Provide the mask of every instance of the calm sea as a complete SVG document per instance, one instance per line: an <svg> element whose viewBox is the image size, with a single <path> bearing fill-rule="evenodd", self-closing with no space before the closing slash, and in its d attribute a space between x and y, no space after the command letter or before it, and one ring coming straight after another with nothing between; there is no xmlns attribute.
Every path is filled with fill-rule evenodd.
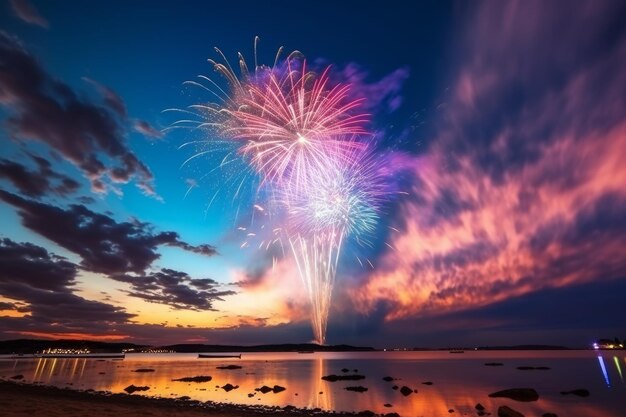
<svg viewBox="0 0 626 417"><path fill-rule="evenodd" d="M291 353L244 353L241 359L197 359L197 354L128 354L124 360L62 359L0 359L0 377L6 378L19 374L24 374L24 381L77 389L103 390L118 393L131 384L151 387L141 395L173 398L187 395L195 400L316 408L341 411L358 411L369 410L379 413L396 412L402 416L450 416L449 409L454 409L457 415L476 415L475 404L480 403L495 416L500 405L507 405L529 416L539 416L547 412L570 417L622 417L626 415L626 385L623 378L626 367L626 352L560 351L467 351L461 354L443 352L412 352L322 353L305 354ZM501 398L489 398L487 394L504 389L523 387L535 388L541 397L537 402L523 403ZM329 382L322 380L322 376L332 374L341 375L343 367L366 376L365 380ZM200 375L212 376L212 381L205 383L175 382L171 379ZM284 392L262 394L254 389L265 385L286 387ZM592 395L585 398L559 393L580 388L588 389ZM419 392L405 397L392 385L407 386ZM549 370L517 370L517 366L548 366ZM358 385L369 389L362 393L347 391L344 387ZM242 369L222 370L215 367L230 364L241 365ZM227 392L220 388L227 383L238 385L237 389ZM152 368L155 372L145 373L132 372L139 368ZM500 362L505 365L496 367L485 366L485 362ZM385 376L398 378L392 382L382 381Z"/></svg>

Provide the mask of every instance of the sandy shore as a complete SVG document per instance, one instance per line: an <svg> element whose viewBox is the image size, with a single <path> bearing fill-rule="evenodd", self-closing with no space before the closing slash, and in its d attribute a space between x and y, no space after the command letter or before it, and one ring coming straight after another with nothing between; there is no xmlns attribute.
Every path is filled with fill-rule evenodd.
<svg viewBox="0 0 626 417"><path fill-rule="evenodd" d="M202 403L195 401L150 398L134 395L84 392L45 386L0 381L0 415L7 417L116 417L177 417L233 417L278 415L288 417L304 417L308 416L325 417L355 416L355 414L323 413L293 408L254 407L230 404Z"/></svg>

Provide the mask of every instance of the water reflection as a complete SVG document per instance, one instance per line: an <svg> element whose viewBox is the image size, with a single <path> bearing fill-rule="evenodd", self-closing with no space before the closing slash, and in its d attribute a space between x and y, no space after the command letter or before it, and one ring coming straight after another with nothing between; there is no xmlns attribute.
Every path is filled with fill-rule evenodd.
<svg viewBox="0 0 626 417"><path fill-rule="evenodd" d="M597 357L600 364L600 367L606 383L607 387L610 387L610 380L607 371L604 361L604 358L600 355Z"/></svg>
<svg viewBox="0 0 626 417"><path fill-rule="evenodd" d="M620 360L608 355L606 360L592 352L468 352L461 356L429 352L319 353L308 355L293 353L269 353L247 354L240 360L225 361L221 359L198 360L195 354L164 354L128 355L125 360L102 360L43 358L0 361L0 376L7 378L22 373L26 382L39 382L64 387L122 392L127 385L150 386L145 395L170 398L185 396L202 401L228 402L283 407L287 405L342 411L357 411L370 410L376 413L395 412L403 416L449 416L448 409L454 409L457 415L475 415L475 405L480 402L493 416L500 405L511 405L507 400L489 398L488 393L517 386L533 386L540 394L539 402L515 404L516 409L526 415L541 415L546 412L573 417L617 417L622 415L620 405L626 391L626 385L620 384L611 388L610 377L623 379ZM326 374L342 374L343 367L367 376L365 380L328 382L320 378ZM592 397L581 400L558 392L575 388L586 388L593 392ZM172 380L201 375L213 376L209 383L178 382ZM284 392L263 394L254 390L264 385L287 387ZM518 371L517 366L550 366L549 371ZM394 384L419 390L407 396L393 389ZM349 385L364 385L369 391L360 393L344 390ZM242 369L224 370L216 367L230 364L241 365ZM487 367L484 362L505 362L502 367ZM229 392L221 388L227 383L240 387ZM150 368L155 372L134 372L140 368ZM397 379L390 382L382 380L387 375ZM598 363L603 378L597 378ZM433 385L424 385L425 381L432 381Z"/></svg>

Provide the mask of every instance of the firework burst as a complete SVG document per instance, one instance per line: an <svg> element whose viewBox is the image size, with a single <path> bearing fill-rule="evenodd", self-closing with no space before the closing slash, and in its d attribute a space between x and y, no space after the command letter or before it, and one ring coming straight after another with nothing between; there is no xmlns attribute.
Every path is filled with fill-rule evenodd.
<svg viewBox="0 0 626 417"><path fill-rule="evenodd" d="M306 61L297 51L280 60L282 48L278 51L273 67L258 66L256 56L256 38L254 71L250 71L246 62L239 53L240 76L236 74L223 53L216 48L223 62L208 60L229 85L225 89L208 77L200 76L203 83L191 82L211 92L217 100L213 103L193 105L187 112L196 116L195 120L183 120L172 128L188 125L210 129L219 139L206 140L209 153L212 146L234 145L236 150L227 154L227 161L241 160L261 178L257 190L266 197L263 210L266 217L272 217L272 213L282 213L282 222L275 229L271 240L289 248L310 298L313 331L317 342L324 343L333 286L344 240L352 236L359 244L367 244L376 227L381 203L386 195L378 161L371 152L371 135L366 128L370 116L361 111L362 100L350 100L350 84L333 84L330 80L328 67L319 73L307 69Z"/></svg>

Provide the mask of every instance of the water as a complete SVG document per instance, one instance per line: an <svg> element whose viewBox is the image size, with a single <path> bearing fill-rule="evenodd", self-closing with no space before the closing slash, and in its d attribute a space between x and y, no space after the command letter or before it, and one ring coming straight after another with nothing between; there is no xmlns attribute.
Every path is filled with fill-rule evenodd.
<svg viewBox="0 0 626 417"><path fill-rule="evenodd" d="M244 353L241 359L197 359L197 354L128 354L124 360L63 359L0 359L0 378L23 373L25 382L66 387L121 392L130 384L151 387L141 395L171 398L189 396L194 400L316 408L340 411L358 411L369 410L379 413L396 412L402 416L449 416L448 409L454 409L457 415L476 415L475 404L480 403L495 416L500 405L507 405L529 416L537 416L547 412L573 417L623 417L626 413L626 385L623 380L626 369L626 352L560 351L468 351L462 354L443 352L356 352L300 354L296 353ZM540 396L539 401L528 403L499 398L489 398L488 394L499 390L518 387L536 388ZM358 369L358 373L366 376L365 380L329 382L320 379L326 374L342 374L341 368ZM172 382L172 379L209 374L214 379L207 383ZM563 396L560 392L584 387L592 393L590 397ZM264 385L287 387L284 392L263 394L253 390ZM394 384L417 389L418 393L404 397L399 391L391 388ZM516 366L549 366L550 370L520 371ZM364 385L369 391L362 393L345 391L346 386ZM241 364L242 370L218 370L217 365ZM216 387L227 384L239 385L238 389L228 392ZM139 368L152 368L156 372L148 373L131 372ZM495 367L485 366L484 362L502 362L505 366ZM382 381L386 375L399 379L392 382ZM430 380L434 385L421 384Z"/></svg>

